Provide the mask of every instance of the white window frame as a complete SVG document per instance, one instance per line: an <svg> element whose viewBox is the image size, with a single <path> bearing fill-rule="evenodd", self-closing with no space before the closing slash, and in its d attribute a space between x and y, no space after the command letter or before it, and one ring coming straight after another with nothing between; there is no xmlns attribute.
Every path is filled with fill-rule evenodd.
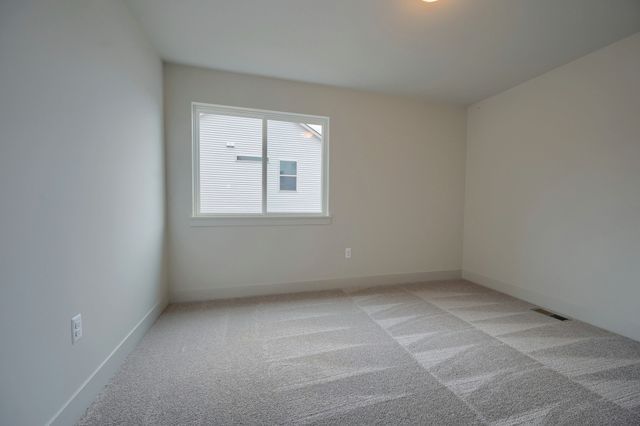
<svg viewBox="0 0 640 426"><path fill-rule="evenodd" d="M192 130L192 203L191 226L198 226L289 225L310 225L331 224L329 209L329 117L255 109L219 105L196 102L191 102ZM200 112L222 115L238 116L262 119L262 212L258 214L203 214L199 211L200 205L200 191L199 180L200 176L199 139L199 116ZM268 213L267 208L267 176L268 128L267 124L269 120L321 125L323 126L321 183L322 209L321 213Z"/></svg>

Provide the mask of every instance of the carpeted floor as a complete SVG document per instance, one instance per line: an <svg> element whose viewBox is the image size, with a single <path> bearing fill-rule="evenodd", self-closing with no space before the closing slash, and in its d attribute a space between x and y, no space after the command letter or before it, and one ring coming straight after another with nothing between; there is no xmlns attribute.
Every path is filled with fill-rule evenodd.
<svg viewBox="0 0 640 426"><path fill-rule="evenodd" d="M335 291L201 303L170 305L81 420L79 425L350 424L493 424L502 425L525 424L640 424L640 343L573 320L563 322L531 311L532 305L465 281L451 281L349 291Z"/></svg>

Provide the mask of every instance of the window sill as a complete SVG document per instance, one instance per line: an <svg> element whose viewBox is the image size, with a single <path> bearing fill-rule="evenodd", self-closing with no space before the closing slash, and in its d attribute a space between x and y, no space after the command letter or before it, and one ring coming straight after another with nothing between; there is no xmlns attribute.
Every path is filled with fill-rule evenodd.
<svg viewBox="0 0 640 426"><path fill-rule="evenodd" d="M238 216L199 216L190 218L190 225L193 227L207 227L230 226L287 226L310 225L327 225L332 223L332 216Z"/></svg>

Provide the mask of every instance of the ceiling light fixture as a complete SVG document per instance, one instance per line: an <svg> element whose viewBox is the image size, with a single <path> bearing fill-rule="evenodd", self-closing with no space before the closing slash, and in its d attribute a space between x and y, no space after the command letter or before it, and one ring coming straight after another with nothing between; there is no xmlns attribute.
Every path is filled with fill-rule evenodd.
<svg viewBox="0 0 640 426"><path fill-rule="evenodd" d="M428 3L439 1L437 0L421 0L424 2L430 2Z"/></svg>

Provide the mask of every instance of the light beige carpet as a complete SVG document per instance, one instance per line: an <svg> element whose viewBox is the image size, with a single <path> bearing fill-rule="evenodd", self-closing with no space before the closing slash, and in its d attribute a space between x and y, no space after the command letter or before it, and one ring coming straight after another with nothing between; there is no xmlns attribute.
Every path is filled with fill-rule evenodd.
<svg viewBox="0 0 640 426"><path fill-rule="evenodd" d="M452 281L350 291L335 291L201 303L170 305L78 424L89 425L374 424L487 424L508 425L521 424L640 425L640 343L573 320L563 322L531 311L532 305L465 281Z"/></svg>

